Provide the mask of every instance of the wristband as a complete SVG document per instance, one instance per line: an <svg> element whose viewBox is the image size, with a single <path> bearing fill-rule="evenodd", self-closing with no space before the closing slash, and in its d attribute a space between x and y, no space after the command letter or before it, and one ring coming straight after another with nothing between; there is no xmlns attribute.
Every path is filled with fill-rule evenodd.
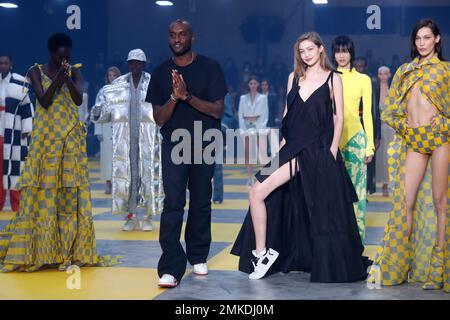
<svg viewBox="0 0 450 320"><path fill-rule="evenodd" d="M170 99L175 102L178 102L178 100L173 94L173 92L170 96Z"/></svg>

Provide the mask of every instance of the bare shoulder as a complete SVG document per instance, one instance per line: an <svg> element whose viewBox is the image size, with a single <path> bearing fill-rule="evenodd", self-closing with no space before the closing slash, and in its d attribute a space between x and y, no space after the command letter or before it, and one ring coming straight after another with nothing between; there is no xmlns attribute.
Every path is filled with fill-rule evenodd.
<svg viewBox="0 0 450 320"><path fill-rule="evenodd" d="M290 85L292 82L294 78L294 72L291 72L288 77L288 84Z"/></svg>
<svg viewBox="0 0 450 320"><path fill-rule="evenodd" d="M342 87L342 79L339 73L337 72L332 71L333 75L332 76L332 82L330 77L330 81L329 79L328 84L332 92L335 86L340 87Z"/></svg>
<svg viewBox="0 0 450 320"><path fill-rule="evenodd" d="M294 78L294 72L291 72L288 77L287 86L288 92L292 87L293 80Z"/></svg>
<svg viewBox="0 0 450 320"><path fill-rule="evenodd" d="M41 78L41 70L37 64L30 69L29 75L31 82L32 83L36 82L40 82Z"/></svg>
<svg viewBox="0 0 450 320"><path fill-rule="evenodd" d="M339 73L337 72L333 72L333 82L335 83L342 84L342 79Z"/></svg>

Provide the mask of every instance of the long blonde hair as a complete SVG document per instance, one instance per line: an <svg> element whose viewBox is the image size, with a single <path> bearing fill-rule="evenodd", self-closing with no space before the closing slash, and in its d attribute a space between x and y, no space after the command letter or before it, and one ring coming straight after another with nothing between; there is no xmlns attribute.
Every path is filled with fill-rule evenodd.
<svg viewBox="0 0 450 320"><path fill-rule="evenodd" d="M324 49L320 54L320 66L325 70L329 71L334 69L332 66L325 50L325 45L320 36L317 32L307 32L298 38L294 45L294 76L299 78L303 78L306 73L307 65L302 59L300 54L299 47L300 43L306 40L308 40L312 42L319 47L322 46Z"/></svg>
<svg viewBox="0 0 450 320"><path fill-rule="evenodd" d="M108 76L110 72L114 72L116 74L116 78L120 77L121 75L121 73L119 69L115 66L112 66L108 68L106 73L105 76L105 84L112 84L109 82L109 78Z"/></svg>

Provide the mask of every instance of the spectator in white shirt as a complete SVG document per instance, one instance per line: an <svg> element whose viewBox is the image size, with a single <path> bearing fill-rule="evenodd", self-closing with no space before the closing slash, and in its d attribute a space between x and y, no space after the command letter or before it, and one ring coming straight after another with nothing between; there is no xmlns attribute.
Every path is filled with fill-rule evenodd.
<svg viewBox="0 0 450 320"><path fill-rule="evenodd" d="M244 139L245 149L245 162L247 167L248 179L248 187L252 186L254 182L252 164L255 164L254 157L251 156L254 150L254 142L256 139L256 146L257 146L260 163L263 163L262 156L267 154L267 133L268 111L268 100L267 96L258 92L259 84L258 80L255 76L251 76L248 82L249 92L246 94L240 97L238 116L239 116L239 125L240 133Z"/></svg>

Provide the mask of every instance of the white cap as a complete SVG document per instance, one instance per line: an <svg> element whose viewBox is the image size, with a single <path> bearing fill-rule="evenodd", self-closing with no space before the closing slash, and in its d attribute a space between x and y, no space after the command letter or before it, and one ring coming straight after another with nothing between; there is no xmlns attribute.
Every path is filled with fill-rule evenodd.
<svg viewBox="0 0 450 320"><path fill-rule="evenodd" d="M140 62L145 62L147 61L146 56L143 50L139 49L133 49L135 50L131 50L128 55L127 61L133 60L142 61Z"/></svg>

